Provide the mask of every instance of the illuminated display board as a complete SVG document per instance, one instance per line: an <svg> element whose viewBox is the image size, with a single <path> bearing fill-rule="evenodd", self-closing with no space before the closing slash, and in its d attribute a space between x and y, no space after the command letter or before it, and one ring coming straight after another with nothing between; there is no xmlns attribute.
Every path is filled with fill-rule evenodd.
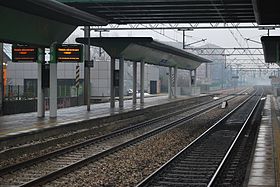
<svg viewBox="0 0 280 187"><path fill-rule="evenodd" d="M56 50L56 58L57 62L82 62L83 48L83 46L81 45L57 45Z"/></svg>
<svg viewBox="0 0 280 187"><path fill-rule="evenodd" d="M29 46L12 46L12 61L15 62L36 62L37 60L37 48Z"/></svg>

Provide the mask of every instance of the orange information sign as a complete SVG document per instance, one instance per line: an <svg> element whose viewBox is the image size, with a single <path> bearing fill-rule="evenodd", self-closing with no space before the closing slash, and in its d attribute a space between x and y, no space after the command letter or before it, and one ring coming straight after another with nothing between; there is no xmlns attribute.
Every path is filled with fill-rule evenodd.
<svg viewBox="0 0 280 187"><path fill-rule="evenodd" d="M37 48L28 46L12 46L12 61L15 62L36 62L37 60Z"/></svg>
<svg viewBox="0 0 280 187"><path fill-rule="evenodd" d="M58 62L82 62L83 48L83 46L81 45L76 45L70 44L72 45L68 45L64 44L66 45L57 45L56 52L57 63Z"/></svg>

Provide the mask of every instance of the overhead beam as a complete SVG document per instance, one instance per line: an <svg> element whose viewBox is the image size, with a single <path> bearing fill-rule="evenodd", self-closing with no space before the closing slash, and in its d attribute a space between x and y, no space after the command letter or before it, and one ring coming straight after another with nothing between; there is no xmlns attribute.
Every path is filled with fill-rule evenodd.
<svg viewBox="0 0 280 187"><path fill-rule="evenodd" d="M278 68L232 68L232 70L268 70L266 71L273 70L279 70L280 68L280 67Z"/></svg>
<svg viewBox="0 0 280 187"><path fill-rule="evenodd" d="M227 55L225 56L234 55L263 55L263 53L262 48L185 48L185 50L194 52L199 55Z"/></svg>
<svg viewBox="0 0 280 187"><path fill-rule="evenodd" d="M122 20L124 21L120 20L112 23L125 24L135 24L140 23L147 24L152 23L150 24L157 23L198 23L196 22L203 23L215 22L218 23L224 23L225 21L229 23L239 23L239 20L233 19L210 19L212 18L198 19L200 18L194 19L182 18L180 19L165 19L155 20L151 19L143 20ZM243 19L244 22L250 22L253 20L251 19Z"/></svg>
<svg viewBox="0 0 280 187"><path fill-rule="evenodd" d="M194 23L196 24L188 24L188 26L185 25L187 24L168 24L162 25L164 24L139 24L121 25L111 24L105 27L92 27L91 29L95 31L112 31L131 30L140 30L155 29L162 30L175 29L180 30L191 31L195 29L197 30L214 29L237 29L235 28L242 29L255 29L266 28L266 26L258 25L254 24L246 25L232 25L226 24L226 25L215 23L205 23L209 26L200 26L203 24ZM275 29L280 28L280 25L273 25L272 27Z"/></svg>
<svg viewBox="0 0 280 187"><path fill-rule="evenodd" d="M214 0L216 1L200 0L197 1L193 0L189 1L183 0L175 1L177 0L167 0L149 1L145 0L141 1L123 0L84 0L80 1L76 0L59 0L59 1L84 11L104 17L110 21L110 23L122 24L135 23L141 24L142 23L193 23L197 21L205 23L214 22L218 22L222 23L227 22L238 23L243 22L241 23L255 22L254 12L251 0L232 0L226 1ZM173 17L180 16L180 20L166 18L169 17ZM163 17L166 19L159 20L157 19ZM184 13L179 16L178 13ZM208 16L204 18L204 20L202 16ZM140 12L143 16L139 15Z"/></svg>
<svg viewBox="0 0 280 187"><path fill-rule="evenodd" d="M90 3L88 2L97 3L117 3L115 2L120 3L152 3L161 3L164 1L162 0L58 0L59 2L68 3L74 3L78 2L83 3ZM205 0L191 0L187 2L194 3L205 3ZM182 0L165 0L169 3L178 3L182 2ZM242 1L238 0L240 1L234 1L237 3L247 3L251 1L245 0L247 1ZM213 3L218 3L221 1L219 0L212 0Z"/></svg>

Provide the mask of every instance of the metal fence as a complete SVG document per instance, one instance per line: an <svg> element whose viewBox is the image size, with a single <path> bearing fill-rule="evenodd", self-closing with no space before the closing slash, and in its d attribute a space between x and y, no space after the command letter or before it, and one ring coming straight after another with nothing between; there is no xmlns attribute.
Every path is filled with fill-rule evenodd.
<svg viewBox="0 0 280 187"><path fill-rule="evenodd" d="M16 85L7 85L5 89L4 90L4 99L7 100L25 100L34 99L36 98L36 94L35 90L26 90L25 91L24 86Z"/></svg>
<svg viewBox="0 0 280 187"><path fill-rule="evenodd" d="M4 100L27 100L36 99L37 97L37 87L35 86L28 86L28 87L20 85L7 85L5 89L4 90ZM74 86L60 85L62 86L58 86L58 98L73 97L82 96L83 94L83 89L82 85L78 88ZM49 91L50 90L46 89L45 97L49 97Z"/></svg>

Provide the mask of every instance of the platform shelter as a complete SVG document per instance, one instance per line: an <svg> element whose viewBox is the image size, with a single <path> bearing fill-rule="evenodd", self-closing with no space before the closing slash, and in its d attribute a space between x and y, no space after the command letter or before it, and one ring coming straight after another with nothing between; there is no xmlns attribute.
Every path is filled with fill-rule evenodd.
<svg viewBox="0 0 280 187"><path fill-rule="evenodd" d="M124 60L128 60L133 62L133 104L135 105L137 100L136 99L137 67L137 63L140 63L140 104L144 103L144 63L155 65L168 67L169 69L168 94L170 99L177 96L177 69L189 70L194 73L190 73L191 77L191 86L195 86L196 72L196 68L202 63L208 63L212 61L187 52L183 50L158 42L149 37L100 37L98 38L90 38L90 41L86 38L77 38L76 41L83 44L87 44L95 46L101 47L111 56L111 84L110 88L111 94L111 106L113 109L115 102L115 87L119 86L119 107L123 108L124 88ZM117 71L118 75L116 75L115 66L115 60L119 58L119 71Z"/></svg>

